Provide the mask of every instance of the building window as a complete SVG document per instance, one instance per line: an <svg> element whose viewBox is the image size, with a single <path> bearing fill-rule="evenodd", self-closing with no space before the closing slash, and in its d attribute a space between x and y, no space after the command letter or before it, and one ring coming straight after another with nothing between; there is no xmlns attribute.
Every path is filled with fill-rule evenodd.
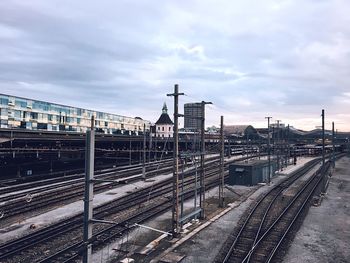
<svg viewBox="0 0 350 263"><path fill-rule="evenodd" d="M164 131L164 127L162 127L162 131Z"/></svg>
<svg viewBox="0 0 350 263"><path fill-rule="evenodd" d="M158 127L158 131L160 131L160 127L158 125L157 129Z"/></svg>
<svg viewBox="0 0 350 263"><path fill-rule="evenodd" d="M171 131L171 127L169 127L169 131Z"/></svg>
<svg viewBox="0 0 350 263"><path fill-rule="evenodd" d="M32 112L31 112L30 116L31 114L31 119L35 119L34 120L38 119L38 113Z"/></svg>
<svg viewBox="0 0 350 263"><path fill-rule="evenodd" d="M9 98L5 98L1 97L3 98L0 97L0 104L3 105L8 105L9 100L7 99Z"/></svg>
<svg viewBox="0 0 350 263"><path fill-rule="evenodd" d="M26 108L27 106L27 102L22 100L17 100L16 98L15 103L15 104L17 107Z"/></svg>
<svg viewBox="0 0 350 263"><path fill-rule="evenodd" d="M0 124L3 125L8 125L8 120L0 120Z"/></svg>
<svg viewBox="0 0 350 263"><path fill-rule="evenodd" d="M1 116L7 116L8 114L8 110L4 108L2 108L1 110L0 108L0 112Z"/></svg>
<svg viewBox="0 0 350 263"><path fill-rule="evenodd" d="M47 124L45 123L38 123L37 125L37 129L43 130L47 130Z"/></svg>
<svg viewBox="0 0 350 263"><path fill-rule="evenodd" d="M15 109L14 116L16 119L21 119L21 114L22 116L21 111L17 110L16 110Z"/></svg>

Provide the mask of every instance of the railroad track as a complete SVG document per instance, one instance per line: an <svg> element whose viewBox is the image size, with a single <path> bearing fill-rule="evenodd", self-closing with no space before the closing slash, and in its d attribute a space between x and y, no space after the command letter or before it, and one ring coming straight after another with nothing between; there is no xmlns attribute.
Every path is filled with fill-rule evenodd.
<svg viewBox="0 0 350 263"><path fill-rule="evenodd" d="M137 222L141 222L157 214L166 210L171 206L172 190L171 177L169 179L156 184L103 205L95 209L94 218L101 219L111 214L122 213L124 214L126 210L139 205L145 202L145 200L152 200L160 197L165 196L165 201L155 204L152 209L153 212L150 214L146 211L142 210L138 210L141 214L136 213L137 218L135 219ZM0 246L0 260L4 260L12 257L13 256L20 256L23 251L39 247L43 242L46 243L56 239L61 239L63 235L69 234L75 231L81 235L82 231L82 224L83 216L81 214L72 218L65 220L54 225L35 232L32 234L9 242ZM76 244L72 245L67 248L53 255L60 258L55 262L62 262L62 257L67 257L66 254L70 255L73 248L79 249L81 241ZM215 167L207 170L208 178L212 177L215 178L215 185L217 182L217 172L218 166L213 166ZM114 233L111 231L103 229L98 238L96 238L95 243L106 239L107 233ZM188 171L184 173L186 178L188 178L186 185L194 184L193 183L194 178L190 177L193 173L193 171ZM130 221L132 219L128 218L118 224L118 227L122 226L126 221ZM25 259L35 263L36 258ZM54 258L50 258L45 262L54 262ZM104 238L100 238L104 235Z"/></svg>
<svg viewBox="0 0 350 263"><path fill-rule="evenodd" d="M70 182L75 182L84 181L84 173L79 173L75 174L57 178L48 179L25 183L17 184L16 185L0 187L1 195L10 194L14 192L20 192L24 194L33 192L33 188L39 188L40 191L42 186L44 191L48 187L58 183L62 183L62 186L66 185ZM132 165L118 167L105 169L95 171L95 177L102 176L107 174L126 172L134 170L135 171L142 171L142 164L136 164ZM155 161L147 164L146 168L151 168L155 166L167 163L172 163L171 159L160 161ZM0 203L8 200L0 198Z"/></svg>
<svg viewBox="0 0 350 263"><path fill-rule="evenodd" d="M130 230L129 226L141 223L149 219L154 217L159 214L169 210L172 206L172 193L168 193L166 200L161 200L131 215L114 225L109 226L103 228L95 233L94 234L92 239L93 249L95 249L105 244L123 236L126 232ZM84 247L83 241L78 241L67 248L56 253L39 261L41 263L48 263L53 262L66 263L81 259L80 258ZM218 168L214 168L216 169L212 169L208 175L209 182L206 183L206 188L210 189L218 185L217 178ZM186 200L193 197L193 192L189 192L184 195L184 199ZM193 186L194 179L192 178L186 182L186 186Z"/></svg>
<svg viewBox="0 0 350 263"><path fill-rule="evenodd" d="M318 163L319 159L310 162L301 170L294 173L287 179L277 185L259 199L248 213L241 218L245 218L226 242L215 259L215 263L250 262L270 262L276 253L277 250L298 216L306 205L329 168L329 161L309 178L300 182L300 179ZM287 191L291 191L291 194L286 194Z"/></svg>
<svg viewBox="0 0 350 263"><path fill-rule="evenodd" d="M2 219L4 219L19 215L39 209L43 209L51 207L56 204L66 203L65 204L83 197L84 189L84 183L83 179L77 179L73 181L63 183L63 188L56 185L51 185L46 187L38 192L35 191L31 194L25 193L17 199L9 201L0 206L0 211L2 211ZM107 180L114 180L115 182L108 183L98 182L95 184L94 191L96 193L100 193L111 189L117 187L121 184L131 183L142 179L141 168L137 167L138 168L127 169L117 172L110 171L104 174L100 174L95 178ZM172 162L167 161L164 163L156 163L149 166L146 173L146 177L149 178L161 174L172 173ZM9 196L4 196L0 201L8 200ZM207 160L210 161L215 160L215 158L213 157Z"/></svg>

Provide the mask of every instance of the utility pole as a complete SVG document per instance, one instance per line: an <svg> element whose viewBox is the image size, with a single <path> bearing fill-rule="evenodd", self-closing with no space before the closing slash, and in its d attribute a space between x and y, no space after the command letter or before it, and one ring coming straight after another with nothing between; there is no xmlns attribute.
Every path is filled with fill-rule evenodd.
<svg viewBox="0 0 350 263"><path fill-rule="evenodd" d="M322 168L325 169L325 113L323 108L322 110L322 143ZM327 177L326 171L324 169L324 175L323 182L324 180L323 187L323 193L326 193Z"/></svg>
<svg viewBox="0 0 350 263"><path fill-rule="evenodd" d="M246 148L247 162L249 159L249 152L248 137L248 133L247 129L245 130L246 134Z"/></svg>
<svg viewBox="0 0 350 263"><path fill-rule="evenodd" d="M231 158L231 146L230 135L226 138L228 138L228 157Z"/></svg>
<svg viewBox="0 0 350 263"><path fill-rule="evenodd" d="M279 150L280 151L279 145L280 133L279 135L280 131L280 121L282 120L276 120L277 124L277 141L276 139L277 143L277 168L279 172L280 168L280 154Z"/></svg>
<svg viewBox="0 0 350 263"><path fill-rule="evenodd" d="M146 180L146 125L144 122L143 131L143 155L142 172L142 179L145 180Z"/></svg>
<svg viewBox="0 0 350 263"><path fill-rule="evenodd" d="M205 170L204 166L205 162L205 105L208 104L213 104L210 102L201 101L201 106L202 115L201 122L201 175L200 179L201 183L200 198L201 216L204 220L205 216L204 204L205 202Z"/></svg>
<svg viewBox="0 0 350 263"><path fill-rule="evenodd" d="M84 227L83 236L84 248L83 263L88 263L92 262L92 245L90 242L92 235L92 231L93 225L92 221L93 215L93 190L94 168L94 159L95 141L94 120L94 116L92 116L91 121L91 130L86 131L86 140L85 163L85 181L84 204Z"/></svg>
<svg viewBox="0 0 350 263"><path fill-rule="evenodd" d="M152 152L151 154L152 148L152 134L151 129L151 125L150 123L149 138L149 149L148 153L149 153L148 159L148 163L152 162L151 161L151 156Z"/></svg>
<svg viewBox="0 0 350 263"><path fill-rule="evenodd" d="M131 141L131 137L129 134L129 167L132 163L132 153L131 148L132 146Z"/></svg>
<svg viewBox="0 0 350 263"><path fill-rule="evenodd" d="M287 167L289 163L290 153L290 127L288 123L287 130L287 152L286 165Z"/></svg>
<svg viewBox="0 0 350 263"><path fill-rule="evenodd" d="M334 169L335 167L335 135L334 122L332 122L332 158L333 162L332 163Z"/></svg>
<svg viewBox="0 0 350 263"><path fill-rule="evenodd" d="M268 182L270 185L271 177L271 156L270 139L270 119L273 118L269 116L264 118L268 120L268 166L269 164L268 173L269 173L268 176Z"/></svg>
<svg viewBox="0 0 350 263"><path fill-rule="evenodd" d="M224 207L224 131L223 133L224 118L225 117L221 116L221 126L220 133L221 141L220 164L221 168L220 170L219 187L219 207Z"/></svg>
<svg viewBox="0 0 350 263"><path fill-rule="evenodd" d="M322 163L324 166L325 162L325 116L324 109L322 109L322 116L321 114L322 118Z"/></svg>
<svg viewBox="0 0 350 263"><path fill-rule="evenodd" d="M178 99L179 95L184 95L184 93L179 93L178 90L178 84L175 84L174 89L174 93L170 94L167 94L167 96L173 96L174 98L174 150L173 157L174 155L173 170L173 196L172 219L172 231L173 237L174 237L178 236L179 232L179 183L178 172L179 168L178 163L179 156L178 147L178 117L180 116L178 112Z"/></svg>

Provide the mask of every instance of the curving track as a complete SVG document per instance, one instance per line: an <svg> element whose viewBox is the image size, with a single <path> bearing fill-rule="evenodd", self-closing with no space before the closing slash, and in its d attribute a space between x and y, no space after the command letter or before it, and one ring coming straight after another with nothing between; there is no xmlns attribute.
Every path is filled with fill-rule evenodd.
<svg viewBox="0 0 350 263"><path fill-rule="evenodd" d="M306 180L302 178L304 174L311 170L319 161L319 159L310 162L301 170L294 173L286 180L277 185L261 197L246 216L246 219L242 221L240 226L237 227L235 232L230 236L215 259L215 263L250 262L270 262L274 257L278 249L285 237L308 202L317 188L321 183L330 166L328 161L324 167L319 168L313 175Z"/></svg>

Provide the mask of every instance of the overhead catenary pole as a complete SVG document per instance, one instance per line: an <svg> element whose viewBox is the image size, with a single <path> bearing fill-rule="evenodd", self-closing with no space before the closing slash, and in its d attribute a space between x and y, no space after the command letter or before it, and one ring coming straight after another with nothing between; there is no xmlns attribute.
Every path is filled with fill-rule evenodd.
<svg viewBox="0 0 350 263"><path fill-rule="evenodd" d="M152 136L151 125L150 123L149 138L149 145L148 149L149 147L148 156L149 154L148 159L148 163L152 162L151 161L152 152L151 154L152 148Z"/></svg>
<svg viewBox="0 0 350 263"><path fill-rule="evenodd" d="M131 150L132 146L131 141L131 137L129 134L129 165L133 164L132 163L132 148Z"/></svg>
<svg viewBox="0 0 350 263"><path fill-rule="evenodd" d="M228 157L231 158L231 145L230 136L227 137L228 141Z"/></svg>
<svg viewBox="0 0 350 263"><path fill-rule="evenodd" d="M334 169L335 166L335 135L334 122L332 122L332 163Z"/></svg>
<svg viewBox="0 0 350 263"><path fill-rule="evenodd" d="M142 171L142 179L145 180L146 178L146 125L144 122L143 129L143 154Z"/></svg>
<svg viewBox="0 0 350 263"><path fill-rule="evenodd" d="M269 116L264 118L268 120L268 167L269 165L268 172L268 182L270 185L271 177L271 155L270 138L270 119L273 118Z"/></svg>
<svg viewBox="0 0 350 263"><path fill-rule="evenodd" d="M179 95L184 95L184 93L179 93L178 90L178 84L175 84L174 89L174 93L170 94L167 94L167 96L173 96L174 98L174 137L173 135L174 140L173 165L173 195L172 218L172 231L173 237L179 236L178 235L180 231L179 226L179 180L178 173L179 169L178 162L179 155L178 148L178 119L179 115L178 110L178 99Z"/></svg>
<svg viewBox="0 0 350 263"><path fill-rule="evenodd" d="M279 172L280 168L280 149L279 145L280 141L279 143L280 137L280 121L282 120L276 120L277 124L277 138L276 142L277 146L276 144L277 150L277 169Z"/></svg>
<svg viewBox="0 0 350 263"><path fill-rule="evenodd" d="M246 135L246 153L247 157L246 155L247 159L248 162L249 159L249 153L248 149L249 151L248 138L248 133L247 129L245 129Z"/></svg>
<svg viewBox="0 0 350 263"><path fill-rule="evenodd" d="M202 101L201 104L201 160L201 167L200 182L201 186L200 193L200 200L201 214L201 218L204 219L205 217L205 206L204 208L205 202L205 166L204 168L205 162L205 105L207 104L211 104L213 103L209 102Z"/></svg>
<svg viewBox="0 0 350 263"><path fill-rule="evenodd" d="M94 168L94 159L95 141L94 120L94 116L92 116L91 121L91 130L86 131L86 140L85 163L85 181L84 204L84 218L83 225L84 223L83 238L84 246L83 263L88 263L92 262L92 245L90 241L92 234L93 223L91 221L93 217L93 190Z"/></svg>
<svg viewBox="0 0 350 263"><path fill-rule="evenodd" d="M322 115L321 113L322 119L322 168L324 169L325 167L325 113L323 108L322 111ZM323 187L323 193L326 193L327 181L327 174L324 170Z"/></svg>
<svg viewBox="0 0 350 263"><path fill-rule="evenodd" d="M290 143L289 145L290 141L289 143L290 137L289 138L290 133L290 130L289 125L288 123L287 130L287 155L286 166L289 165L290 151Z"/></svg>
<svg viewBox="0 0 350 263"><path fill-rule="evenodd" d="M220 161L220 169L219 188L219 207L224 207L224 131L223 133L224 118L225 117L221 116L220 133L221 142Z"/></svg>
<svg viewBox="0 0 350 263"><path fill-rule="evenodd" d="M322 111L322 116L321 114L322 118L322 163L324 166L325 162L325 113L323 108Z"/></svg>

